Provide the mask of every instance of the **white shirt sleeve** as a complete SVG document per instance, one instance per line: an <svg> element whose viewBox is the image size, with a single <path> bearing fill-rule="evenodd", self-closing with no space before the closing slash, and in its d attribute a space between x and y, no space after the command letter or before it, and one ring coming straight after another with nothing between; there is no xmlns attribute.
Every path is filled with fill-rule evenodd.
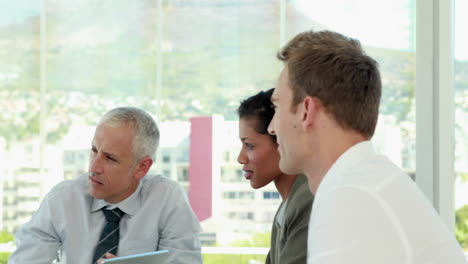
<svg viewBox="0 0 468 264"><path fill-rule="evenodd" d="M314 207L315 221L309 225L309 250L308 263L320 264L363 263L407 263L396 259L401 260L405 255L406 245L395 219L389 216L380 201L364 190L356 188L339 188L323 195L321 205L327 206L327 208Z"/></svg>
<svg viewBox="0 0 468 264"><path fill-rule="evenodd" d="M338 264L342 263L353 264L388 264L403 263L407 264L426 263L438 263L465 264L466 262L460 252L462 252L453 237L448 235L448 231L440 227L440 222L437 215L430 210L426 210L422 207L420 198L413 195L404 195L412 193L404 191L405 187L401 186L401 193L391 193L385 189L380 193L369 191L362 187L354 186L347 186L334 189L324 194L318 207L313 209L315 219L309 225L309 233L308 264Z"/></svg>
<svg viewBox="0 0 468 264"><path fill-rule="evenodd" d="M60 247L66 255L66 264L73 264L90 263L94 249L105 222L105 218L101 212L96 211L93 204L102 201L93 199L88 193L87 177L82 177L76 181L64 181L53 188L42 202L40 208L33 216L30 221L21 227L16 235L17 248L10 258L10 264L51 264L56 258ZM170 250L168 264L202 263L201 246L199 239L200 225L187 200L185 192L179 184L163 177L150 177L140 190L117 205L131 212L122 219L120 226L120 238L118 256L123 256L163 249Z"/></svg>
<svg viewBox="0 0 468 264"><path fill-rule="evenodd" d="M329 170L322 180L316 194L309 225L308 240L308 264L377 264L420 264L424 263L441 264L467 264L461 248L457 242L453 233L444 225L439 216L425 196L411 179L404 172L385 157L375 153L370 142L366 141L357 144L342 154Z"/></svg>
<svg viewBox="0 0 468 264"><path fill-rule="evenodd" d="M161 213L160 234L158 250L168 249L170 253L167 263L187 263L200 264L202 263L201 252L201 245L199 240L200 226L197 218L193 212L187 199L185 192L181 186L177 185L168 193L166 199L172 205L164 207L166 208Z"/></svg>
<svg viewBox="0 0 468 264"><path fill-rule="evenodd" d="M10 257L8 264L22 264L26 263L43 264L49 264L57 258L58 252L61 245L60 239L50 219L52 218L49 201L46 196L39 209L32 217L30 221L19 228L15 237L16 249Z"/></svg>

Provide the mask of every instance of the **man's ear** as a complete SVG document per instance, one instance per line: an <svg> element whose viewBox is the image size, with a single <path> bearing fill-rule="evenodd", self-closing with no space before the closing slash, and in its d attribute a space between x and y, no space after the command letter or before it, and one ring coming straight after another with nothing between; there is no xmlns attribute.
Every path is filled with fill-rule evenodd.
<svg viewBox="0 0 468 264"><path fill-rule="evenodd" d="M152 165L153 161L150 157L145 157L139 161L136 165L134 174L134 178L138 180L139 180L145 176L149 170Z"/></svg>
<svg viewBox="0 0 468 264"><path fill-rule="evenodd" d="M308 129L314 124L314 120L316 119L318 107L319 107L319 103L318 99L310 96L306 96L303 100L303 112L302 121L303 127L304 129Z"/></svg>

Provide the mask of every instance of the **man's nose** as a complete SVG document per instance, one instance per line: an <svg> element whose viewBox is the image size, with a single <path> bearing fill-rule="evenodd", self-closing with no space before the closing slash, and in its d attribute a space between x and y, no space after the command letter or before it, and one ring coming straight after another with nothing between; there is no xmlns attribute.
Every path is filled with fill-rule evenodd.
<svg viewBox="0 0 468 264"><path fill-rule="evenodd" d="M97 154L92 157L91 158L89 167L89 171L95 173L102 173L101 159L99 158L99 154Z"/></svg>

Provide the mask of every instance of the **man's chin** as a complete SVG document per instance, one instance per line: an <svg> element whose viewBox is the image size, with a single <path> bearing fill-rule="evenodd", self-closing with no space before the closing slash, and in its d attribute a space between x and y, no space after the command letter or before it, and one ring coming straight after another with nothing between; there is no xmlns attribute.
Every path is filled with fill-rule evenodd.
<svg viewBox="0 0 468 264"><path fill-rule="evenodd" d="M294 175L296 174L294 170L292 170L290 164L287 163L284 159L285 158L281 158L280 161L279 165L280 171L286 174L290 175Z"/></svg>
<svg viewBox="0 0 468 264"><path fill-rule="evenodd" d="M103 195L94 188L91 185L88 191L89 194L96 199L103 199Z"/></svg>

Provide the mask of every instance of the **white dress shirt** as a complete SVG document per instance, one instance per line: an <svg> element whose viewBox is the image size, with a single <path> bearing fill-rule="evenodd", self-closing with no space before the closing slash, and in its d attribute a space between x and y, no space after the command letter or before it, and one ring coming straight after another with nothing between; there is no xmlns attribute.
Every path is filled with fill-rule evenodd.
<svg viewBox="0 0 468 264"><path fill-rule="evenodd" d="M74 180L61 182L48 193L37 212L32 216L31 220L20 228L16 234L17 249L10 257L9 264L49 264L56 258L59 248L65 252L67 264L91 264L95 247L106 221L104 215L100 209L108 204L104 201L93 198L88 192L89 176L85 174ZM185 192L179 184L165 177L150 175L146 175L141 181L136 191L125 200L111 206L120 208L125 214L120 223L120 237L117 255L121 256L158 250L167 249L170 253L167 263L202 263L201 254L201 246L199 240L200 225L187 200Z"/></svg>
<svg viewBox="0 0 468 264"><path fill-rule="evenodd" d="M308 238L308 264L456 264L462 264L467 263L461 248L455 239L455 235L448 230L427 199L414 183L409 176L385 157L374 152L372 145L368 140L355 145L339 157L329 170L318 187L310 219Z"/></svg>

